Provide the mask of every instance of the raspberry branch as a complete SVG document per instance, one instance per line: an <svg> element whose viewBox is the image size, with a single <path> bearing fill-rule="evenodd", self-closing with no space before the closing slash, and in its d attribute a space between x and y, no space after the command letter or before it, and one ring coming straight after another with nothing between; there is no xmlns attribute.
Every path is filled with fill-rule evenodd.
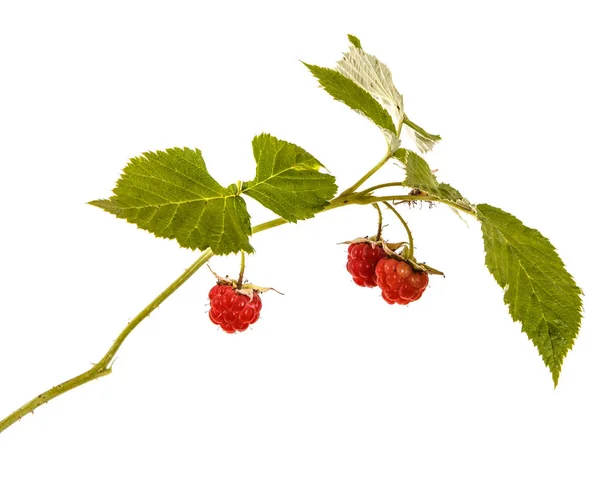
<svg viewBox="0 0 600 496"><path fill-rule="evenodd" d="M413 237L407 223L393 206L394 202L423 201L441 203L477 218L482 224L487 266L505 294L513 319L523 323L523 329L534 342L557 383L564 357L576 338L581 323L582 293L547 239L506 212L486 204L472 205L451 185L439 182L423 158L411 150L399 147L403 123L421 153L431 150L440 137L429 133L408 119L404 113L403 97L394 86L389 69L375 57L366 53L357 37L349 36L352 46L334 70L305 64L329 94L368 118L382 130L389 146L384 157L355 183L333 199L337 188L334 177L319 170L325 167L314 157L296 145L262 134L253 139L253 151L257 163L256 178L224 188L209 173L199 150L173 148L159 153L150 152L131 160L109 199L95 201L91 203L158 236L177 240L182 247L204 250L198 259L134 318L121 332L100 361L88 370L42 393L0 421L0 433L41 405L75 388L111 373L116 354L131 332L213 256L241 252L239 279L220 279L209 294L211 305L210 319L228 332L243 331L258 318L262 306L259 294L267 289L243 283L246 251L251 254L250 235L347 205L373 205L379 216L376 243L371 237L349 243L347 268L358 285L369 287L380 286L384 300L391 304L405 305L420 298L428 283L428 274L442 273L414 260ZM400 256L393 252L407 243L400 243L393 249L381 241L382 216L380 202L393 212L407 231L409 248ZM392 157L404 164L406 175L404 182L389 182L357 190L387 163ZM242 194L257 200L280 217L252 227ZM186 205L187 216L198 220L191 230L187 223L165 223L163 219L174 217L180 205ZM410 194L375 196L377 190L392 187L412 188ZM189 179L190 189L180 187L181 177ZM236 229L225 228L225 220ZM518 271L506 269L513 266L521 267Z"/></svg>

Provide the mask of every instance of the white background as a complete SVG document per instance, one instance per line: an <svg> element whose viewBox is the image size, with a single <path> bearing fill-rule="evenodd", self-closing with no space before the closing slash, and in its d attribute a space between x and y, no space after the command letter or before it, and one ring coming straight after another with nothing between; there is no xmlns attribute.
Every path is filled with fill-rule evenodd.
<svg viewBox="0 0 600 496"><path fill-rule="evenodd" d="M325 94L298 60L331 67L348 45L346 33L359 35L365 48L390 66L412 120L445 139L428 158L440 179L451 183L473 202L488 202L507 210L548 236L586 294L583 327L556 389L535 348L508 315L500 291L484 266L480 230L475 222L464 223L445 208L404 211L415 232L418 258L445 271L447 278L434 278L422 299L406 308L384 304L377 292L354 287L345 269L345 248L336 242L374 233L376 216L371 208L350 207L257 235L247 274L256 284L278 287L285 295L265 294L261 321L245 334L227 335L208 321L206 295L214 280L205 267L134 332L119 352L113 374L52 401L0 435L0 494L9 496L130 494L223 495L398 495L595 495L599 494L600 339L598 335L597 201L599 115L598 32L595 2L325 2L14 2L0 6L0 418L46 389L86 369L103 355L123 326L198 256L85 204L108 195L129 157L170 146L199 146L213 175L223 184L253 177L252 136L264 131L303 146L329 167L343 189L379 160L386 146L374 126ZM210 261L213 268L223 274L237 271L236 257ZM256 222L272 217L251 199L248 204ZM402 228L389 217L388 239L402 239ZM389 164L380 179L401 180L401 170Z"/></svg>

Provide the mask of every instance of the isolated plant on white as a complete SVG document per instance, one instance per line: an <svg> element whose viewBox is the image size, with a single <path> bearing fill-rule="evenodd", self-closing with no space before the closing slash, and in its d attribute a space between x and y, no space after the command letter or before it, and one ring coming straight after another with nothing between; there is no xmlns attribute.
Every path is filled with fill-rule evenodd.
<svg viewBox="0 0 600 496"><path fill-rule="evenodd" d="M349 34L350 47L333 69L304 64L331 96L367 118L380 129L387 144L387 151L380 161L339 194L335 179L319 160L299 146L266 134L257 135L251 142L257 169L254 179L223 186L210 175L200 149L177 148L145 153L129 161L109 198L89 203L160 237L176 240L183 248L201 251L199 258L145 308L123 329L104 356L88 370L42 393L0 421L0 433L41 405L72 389L111 373L116 353L130 333L163 302L214 256L240 254L239 277L224 278L214 274L215 282L208 295L210 306L206 323L230 334L260 331L259 317L263 306L276 303L261 295L268 290L264 281L247 282L244 278L246 255L254 252L251 242L252 236L287 223L307 220L320 213L350 205L361 205L374 210L373 236L356 239L356 233L344 233L348 246L347 258L340 262L339 284L355 282L364 291L380 291L382 305L411 305L411 311L419 312L419 300L426 297L429 284L452 284L451 280L441 279L442 271L424 264L417 259L411 230L401 213L402 208L421 202L446 205L460 216L472 216L481 223L486 266L504 291L504 300L512 317L533 342L557 385L564 358L573 345L581 324L582 292L564 266L553 245L538 231L526 226L514 216L488 204L472 204L454 187L438 181L422 155L432 150L441 137L424 130L406 115L402 96L394 84L389 68L372 55L364 51L358 38ZM268 222L253 225L243 196L251 197L272 211L277 216ZM382 167L391 162L401 165L404 171L396 181L363 187ZM406 239L390 242L383 237L383 212L388 212L406 234ZM403 146L405 140L415 145L417 152Z"/></svg>

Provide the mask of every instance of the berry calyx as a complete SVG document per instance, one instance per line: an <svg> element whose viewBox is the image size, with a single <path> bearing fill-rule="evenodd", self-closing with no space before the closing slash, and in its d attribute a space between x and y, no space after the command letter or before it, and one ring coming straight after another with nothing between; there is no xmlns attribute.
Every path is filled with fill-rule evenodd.
<svg viewBox="0 0 600 496"><path fill-rule="evenodd" d="M375 287L377 284L377 277L375 271L378 262L386 256L382 246L366 241L364 242L354 242L349 245L348 250L348 259L346 267L348 271L352 276L355 283L360 286L365 287Z"/></svg>
<svg viewBox="0 0 600 496"><path fill-rule="evenodd" d="M252 289L249 295L244 291L240 291L230 284L219 281L209 292L210 309L209 313L209 317L212 322L218 325L226 332L231 334L237 331L241 332L246 330L249 326L258 320L262 306L262 302L260 297L258 291Z"/></svg>
<svg viewBox="0 0 600 496"><path fill-rule="evenodd" d="M382 296L385 301L390 304L398 304L405 305L420 298L425 290L429 281L427 272L415 270L405 261L389 257L380 260L375 269L377 284L382 290Z"/></svg>

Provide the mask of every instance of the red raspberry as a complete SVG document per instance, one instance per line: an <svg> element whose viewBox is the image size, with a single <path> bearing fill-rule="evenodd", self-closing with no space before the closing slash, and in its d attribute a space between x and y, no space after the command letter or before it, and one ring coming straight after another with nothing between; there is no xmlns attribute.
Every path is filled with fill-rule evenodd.
<svg viewBox="0 0 600 496"><path fill-rule="evenodd" d="M422 271L414 271L408 263L391 258L386 258L379 261L376 267L377 284L382 290L382 296L385 301L390 304L398 304L405 305L420 298L427 286L429 278L427 273Z"/></svg>
<svg viewBox="0 0 600 496"><path fill-rule="evenodd" d="M258 292L254 292L252 298L245 294L239 292L231 286L226 284L217 284L210 290L209 294L210 306L209 317L212 322L220 326L226 333L233 333L236 331L245 331L249 326L258 320L262 306L262 302Z"/></svg>
<svg viewBox="0 0 600 496"><path fill-rule="evenodd" d="M350 244L348 248L348 261L346 266L348 271L352 276L355 283L360 286L365 287L375 287L377 283L375 271L378 262L385 257L385 252L379 245L373 245L369 242L359 242Z"/></svg>

